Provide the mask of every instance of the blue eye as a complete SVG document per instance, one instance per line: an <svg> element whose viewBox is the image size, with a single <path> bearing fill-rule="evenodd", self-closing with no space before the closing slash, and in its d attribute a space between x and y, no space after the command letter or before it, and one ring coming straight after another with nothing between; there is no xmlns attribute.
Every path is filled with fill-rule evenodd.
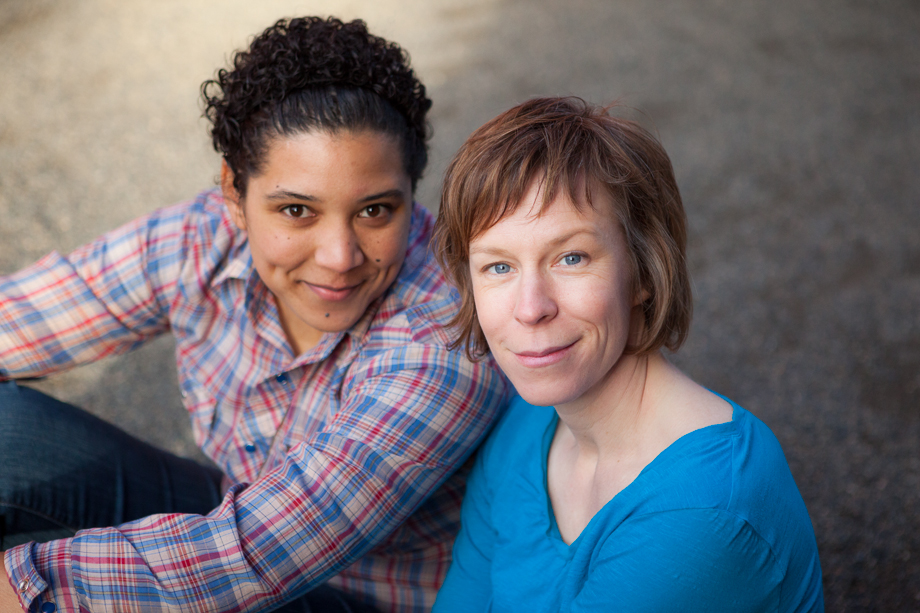
<svg viewBox="0 0 920 613"><path fill-rule="evenodd" d="M499 264L495 264L489 267L489 271L495 274L506 274L511 271L510 265L505 264L501 263Z"/></svg>
<svg viewBox="0 0 920 613"><path fill-rule="evenodd" d="M582 256L578 254L571 254L564 256L563 261L565 265L571 266L579 264L582 260Z"/></svg>

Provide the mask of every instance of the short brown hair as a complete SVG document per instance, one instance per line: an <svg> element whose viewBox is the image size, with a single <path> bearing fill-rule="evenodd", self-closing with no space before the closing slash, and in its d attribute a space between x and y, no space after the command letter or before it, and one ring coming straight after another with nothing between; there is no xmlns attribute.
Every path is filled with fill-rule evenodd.
<svg viewBox="0 0 920 613"><path fill-rule="evenodd" d="M488 353L488 345L477 320L469 270L469 248L471 241L517 209L533 180L542 181L543 197L540 213L563 188L576 207L592 206L591 190L599 188L608 192L624 231L633 266L636 292L647 291L649 296L642 304L645 323L640 339L626 351L645 355L666 347L675 352L687 337L692 311L692 297L685 259L686 219L670 159L657 139L636 122L610 116L608 107L596 107L574 96L531 99L499 115L474 132L459 150L446 170L434 240L436 257L461 294L461 309L450 325L459 333L451 348L461 347L473 360Z"/></svg>

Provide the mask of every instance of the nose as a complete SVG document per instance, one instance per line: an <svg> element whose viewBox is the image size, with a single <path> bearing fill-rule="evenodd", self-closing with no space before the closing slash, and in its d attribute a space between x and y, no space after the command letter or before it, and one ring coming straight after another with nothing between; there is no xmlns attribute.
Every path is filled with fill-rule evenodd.
<svg viewBox="0 0 920 613"><path fill-rule="evenodd" d="M317 264L322 267L338 273L344 273L364 263L364 255L355 232L351 225L346 222L339 222L327 225L323 230L314 256Z"/></svg>
<svg viewBox="0 0 920 613"><path fill-rule="evenodd" d="M527 325L534 325L553 319L558 311L558 306L553 294L552 283L542 275L538 273L526 274L521 275L514 310L514 317L521 323Z"/></svg>

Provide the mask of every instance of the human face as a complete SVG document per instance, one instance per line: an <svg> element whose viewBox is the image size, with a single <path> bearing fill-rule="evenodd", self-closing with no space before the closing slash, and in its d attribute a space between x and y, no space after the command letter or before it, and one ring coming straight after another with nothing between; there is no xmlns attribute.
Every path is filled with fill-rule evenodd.
<svg viewBox="0 0 920 613"><path fill-rule="evenodd" d="M524 399L533 404L558 407L573 402L589 403L609 390L634 324L634 307L638 304L633 291L633 271L622 228L615 216L613 202L603 189L594 190L594 207L585 206L579 212L565 193L557 196L539 216L535 212L543 196L534 182L516 210L470 242L470 270L477 316L493 356Z"/></svg>
<svg viewBox="0 0 920 613"><path fill-rule="evenodd" d="M411 218L411 181L403 165L401 152L395 137L372 131L310 132L271 140L261 174L249 178L245 198L239 198L232 185L232 172L224 165L222 185L234 223L247 233L254 265L261 279L275 298L282 324L296 354L316 345L324 332L347 331L365 312L368 306L393 283L404 260Z"/></svg>

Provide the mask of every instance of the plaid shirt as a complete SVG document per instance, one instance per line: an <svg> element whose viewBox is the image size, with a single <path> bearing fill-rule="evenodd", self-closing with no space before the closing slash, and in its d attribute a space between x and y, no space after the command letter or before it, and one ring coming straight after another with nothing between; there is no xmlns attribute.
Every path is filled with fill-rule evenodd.
<svg viewBox="0 0 920 613"><path fill-rule="evenodd" d="M0 278L0 378L39 376L128 351L170 329L176 338L180 385L198 446L221 467L232 486L210 515L156 515L115 527L79 531L75 538L15 547L4 554L7 572L23 603L34 610L50 600L62 611L256 611L300 595L323 581L373 600L383 611L428 611L449 564L452 539L457 529L465 474L455 473L500 413L511 389L492 361L471 363L459 352L448 352L445 325L458 306L427 248L433 221L426 209L414 204L406 261L392 287L346 332L325 334L317 346L295 357L280 325L273 297L255 273L245 236L231 223L219 192L212 190L187 203L155 212L76 250L66 258L55 252L16 274Z"/></svg>

